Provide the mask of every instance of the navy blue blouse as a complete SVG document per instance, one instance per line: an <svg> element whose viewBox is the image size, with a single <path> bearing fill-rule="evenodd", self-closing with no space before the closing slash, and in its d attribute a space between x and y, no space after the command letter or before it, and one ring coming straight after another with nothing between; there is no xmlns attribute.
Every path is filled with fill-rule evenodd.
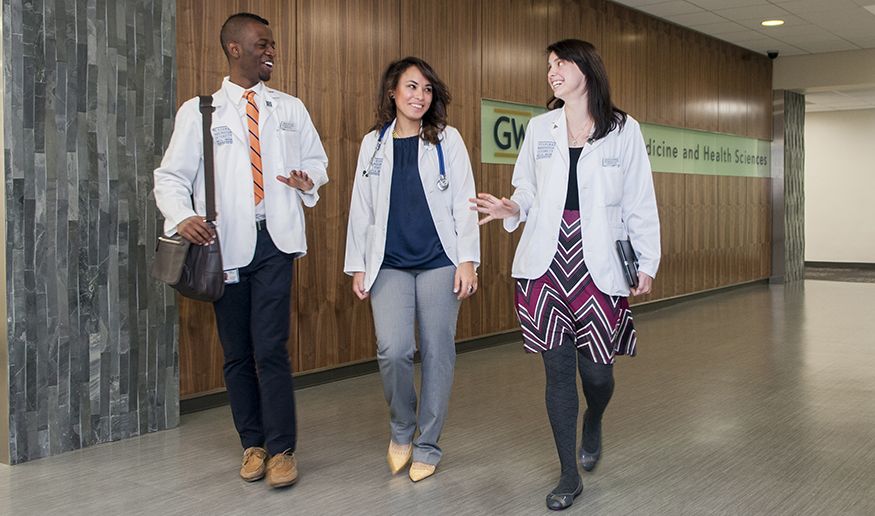
<svg viewBox="0 0 875 516"><path fill-rule="evenodd" d="M393 153L394 157L385 253L382 267L401 269L433 269L453 265L443 249L433 220L429 210L418 167L418 159L419 136L393 139Z"/></svg>

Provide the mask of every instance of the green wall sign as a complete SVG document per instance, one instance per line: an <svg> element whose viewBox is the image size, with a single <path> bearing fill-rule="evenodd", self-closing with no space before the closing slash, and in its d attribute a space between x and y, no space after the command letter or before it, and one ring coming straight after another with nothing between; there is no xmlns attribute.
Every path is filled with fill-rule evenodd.
<svg viewBox="0 0 875 516"><path fill-rule="evenodd" d="M530 119L539 114L546 112L546 108L530 105L481 99L481 163L514 164L525 135L525 129Z"/></svg>
<svg viewBox="0 0 875 516"><path fill-rule="evenodd" d="M653 171L659 172L758 177L770 177L770 141L652 124L641 123L641 127ZM514 164L524 137L528 121L533 117L547 111L544 107L523 104L481 99L481 163Z"/></svg>
<svg viewBox="0 0 875 516"><path fill-rule="evenodd" d="M655 172L685 173L707 175L770 177L770 142L764 140L650 124L641 123L641 127L652 168Z"/></svg>

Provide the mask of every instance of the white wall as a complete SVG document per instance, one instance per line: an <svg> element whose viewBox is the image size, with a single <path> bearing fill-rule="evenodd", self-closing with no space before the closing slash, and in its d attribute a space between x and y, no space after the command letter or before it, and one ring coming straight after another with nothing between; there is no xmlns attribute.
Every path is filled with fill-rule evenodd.
<svg viewBox="0 0 875 516"><path fill-rule="evenodd" d="M779 57L773 63L773 89L804 90L819 88L832 89L875 85L875 49L858 50Z"/></svg>
<svg viewBox="0 0 875 516"><path fill-rule="evenodd" d="M875 263L875 108L866 110L805 113L805 261Z"/></svg>

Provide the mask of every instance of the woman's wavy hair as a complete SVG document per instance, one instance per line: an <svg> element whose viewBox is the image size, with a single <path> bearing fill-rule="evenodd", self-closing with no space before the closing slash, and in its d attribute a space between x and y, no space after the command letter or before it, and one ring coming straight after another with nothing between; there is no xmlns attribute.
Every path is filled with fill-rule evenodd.
<svg viewBox="0 0 875 516"><path fill-rule="evenodd" d="M615 106L611 99L610 88L606 68L594 45L588 42L576 39L565 39L549 45L546 49L546 54L554 53L559 58L576 64L585 77L589 112L594 121L593 139L597 140L602 138L617 127L623 128L627 118L627 114ZM562 107L565 102L552 95L547 104L548 109L554 109Z"/></svg>
<svg viewBox="0 0 875 516"><path fill-rule="evenodd" d="M379 130L397 117L395 101L391 94L397 87L400 77L410 66L416 66L431 84L433 97L430 107L423 117L422 124L421 138L436 145L438 141L438 136L447 125L447 107L451 100L450 94L446 85L437 75L433 68L425 61L416 57L408 56L391 63L383 73L377 98L377 105L375 123L371 130Z"/></svg>

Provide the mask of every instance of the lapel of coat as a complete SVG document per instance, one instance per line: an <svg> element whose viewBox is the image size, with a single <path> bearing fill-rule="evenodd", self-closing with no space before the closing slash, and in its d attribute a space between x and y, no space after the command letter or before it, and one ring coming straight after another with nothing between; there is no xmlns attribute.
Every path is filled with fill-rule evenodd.
<svg viewBox="0 0 875 516"><path fill-rule="evenodd" d="M602 145L606 137L604 137L591 143L588 141L584 147L581 153L581 160L600 146Z"/></svg>
<svg viewBox="0 0 875 516"><path fill-rule="evenodd" d="M267 128L267 124L273 117L277 108L278 100L277 92L265 86L263 89L264 93L264 98L261 107L262 111L259 122L259 129Z"/></svg>
<svg viewBox="0 0 875 516"><path fill-rule="evenodd" d="M396 122L393 120L383 136L383 143L378 153L377 151L377 157L382 156L383 160L380 171L379 182L379 190L380 200L387 200L378 204L384 206L386 213L388 213L392 179L394 147L392 133ZM378 140L375 145L379 144L380 129L375 130L375 136Z"/></svg>
<svg viewBox="0 0 875 516"><path fill-rule="evenodd" d="M429 142L420 138L418 144L418 167L421 181L425 192L431 194L436 186L436 182L431 181L431 175L426 173L427 167L427 163L438 158L431 158L432 154L436 155L436 146Z"/></svg>
<svg viewBox="0 0 875 516"><path fill-rule="evenodd" d="M567 123L563 106L558 112L552 123L550 130L551 136L556 146L554 152L558 152L562 164L560 174L565 178L563 182L567 183L568 179L567 175L569 168L569 154L567 134Z"/></svg>

